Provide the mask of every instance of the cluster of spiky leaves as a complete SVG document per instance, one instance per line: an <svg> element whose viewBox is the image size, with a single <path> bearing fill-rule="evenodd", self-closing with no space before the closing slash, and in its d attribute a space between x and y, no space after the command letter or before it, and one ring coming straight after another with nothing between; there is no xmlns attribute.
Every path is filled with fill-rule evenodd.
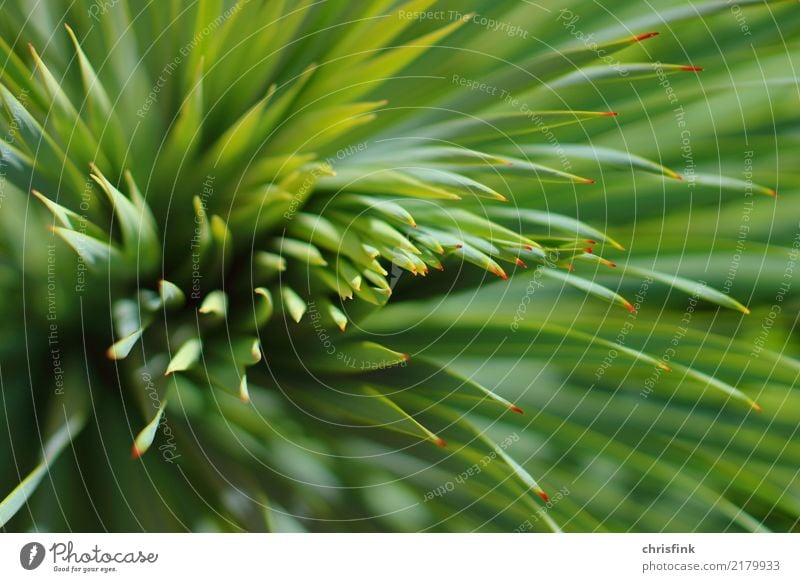
<svg viewBox="0 0 800 582"><path fill-rule="evenodd" d="M664 12L622 30L597 30L598 44L579 42L549 11L507 3L478 3L479 14L525 25L532 38L510 38L472 22L470 14L429 21L407 16L420 11L460 9L434 0L350 2L201 0L197 2L13 3L4 8L2 35L4 127L3 290L27 296L22 304L4 304L3 389L13 457L3 462L23 471L22 443L43 442L42 461L0 507L3 524L26 503L17 527L189 529L747 529L796 527L800 498L788 491L800 453L785 433L797 362L767 348L754 364L746 342L734 345L719 333L681 332L679 357L664 356L677 331L642 294L642 281L689 295L701 330L735 321L711 306L749 313L725 284L697 284L711 272L683 274L681 233L682 216L629 238L644 260L621 261L623 245L575 215L604 219L599 203L613 205L618 226L647 218L619 211L644 193L686 186L732 196L775 193L721 170L697 171L679 141L668 156L646 142L662 132L635 125L661 116L665 151L675 131L674 104L665 99L665 87L680 87L687 109L726 86L690 85L699 70L694 64L664 64L641 45L660 42L650 30L730 11L724 0ZM764 454L752 451L754 395L768 376L776 387L762 396L772 404ZM786 3L740 2L762 6L748 13L756 25ZM736 126L730 120L693 133L698 144ZM72 440L77 462L46 471ZM769 70L779 70L787 48L763 52ZM749 148L775 135L765 119ZM582 27L603 19L581 3ZM664 221L664 207L643 202L643 212ZM679 265L655 265L667 245ZM603 299L622 314L595 308L585 297ZM54 428L40 433L37 418L48 413ZM651 398L638 395L646 382L658 384ZM763 81L762 87L794 82L778 76ZM721 396L702 405L696 390ZM681 173L663 165L670 158L687 168ZM629 363L605 366L609 352ZM37 506L31 493L47 475ZM691 208L684 198L669 208ZM732 34L729 47L746 46Z"/></svg>

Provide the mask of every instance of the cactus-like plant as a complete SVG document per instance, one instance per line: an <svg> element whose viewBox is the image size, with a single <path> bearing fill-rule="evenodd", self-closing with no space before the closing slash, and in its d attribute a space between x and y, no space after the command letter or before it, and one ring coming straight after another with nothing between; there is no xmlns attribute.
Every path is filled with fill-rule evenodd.
<svg viewBox="0 0 800 582"><path fill-rule="evenodd" d="M737 17L726 0L675 5L644 16L636 3L613 15L599 4L575 1L555 8L515 2L474 1L470 13L449 1L242 0L4 3L0 20L2 122L0 364L4 421L0 462L9 494L0 506L0 522L10 529L411 531L422 530L791 530L799 520L796 361L783 352L797 302L791 284L797 251L796 174L782 172L787 158L799 152L796 128L783 131L797 105L797 3L741 0Z"/></svg>

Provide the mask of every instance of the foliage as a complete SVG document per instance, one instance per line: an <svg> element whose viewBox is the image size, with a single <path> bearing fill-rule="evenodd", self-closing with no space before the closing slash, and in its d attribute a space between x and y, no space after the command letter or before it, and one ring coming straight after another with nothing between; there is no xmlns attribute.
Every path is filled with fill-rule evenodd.
<svg viewBox="0 0 800 582"><path fill-rule="evenodd" d="M4 294L0 358L5 424L0 462L11 493L0 507L7 529L410 531L794 530L800 514L797 378L800 362L791 356L798 301L793 282L800 242L796 199L800 176L791 165L799 151L796 62L800 17L793 2L677 3L647 13L641 4L476 2L467 15L456 1L224 0L72 3L6 2L0 21L3 107L0 279Z"/></svg>

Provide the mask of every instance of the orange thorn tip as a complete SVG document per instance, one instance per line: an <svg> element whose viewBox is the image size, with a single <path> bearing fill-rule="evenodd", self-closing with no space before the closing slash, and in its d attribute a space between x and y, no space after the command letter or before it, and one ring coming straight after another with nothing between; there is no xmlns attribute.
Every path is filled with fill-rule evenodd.
<svg viewBox="0 0 800 582"><path fill-rule="evenodd" d="M660 35L660 32L648 32L650 33L646 33L638 35L633 37L634 42L640 42L647 39Z"/></svg>
<svg viewBox="0 0 800 582"><path fill-rule="evenodd" d="M609 112L604 112L600 115L610 117L615 117L619 115L619 113L615 111L607 111Z"/></svg>
<svg viewBox="0 0 800 582"><path fill-rule="evenodd" d="M525 250L529 251L533 251L533 247L529 245L524 245L522 248Z"/></svg>
<svg viewBox="0 0 800 582"><path fill-rule="evenodd" d="M442 448L446 448L447 447L447 443L442 439L438 437L434 437L434 441L436 445Z"/></svg>
<svg viewBox="0 0 800 582"><path fill-rule="evenodd" d="M631 313L636 313L636 309L634 307L630 302L626 301L625 300L624 305Z"/></svg>
<svg viewBox="0 0 800 582"><path fill-rule="evenodd" d="M523 268L527 268L527 266L523 261L518 258L515 261L517 265Z"/></svg>
<svg viewBox="0 0 800 582"><path fill-rule="evenodd" d="M519 414L523 415L525 414L523 410L517 406L515 405L511 405L510 408L513 411Z"/></svg>
<svg viewBox="0 0 800 582"><path fill-rule="evenodd" d="M538 490L540 491L536 491L537 495L546 503L550 503L550 501L548 496L544 491Z"/></svg>
<svg viewBox="0 0 800 582"><path fill-rule="evenodd" d="M608 263L607 263L609 267L616 268L617 266L617 264L609 261Z"/></svg>
<svg viewBox="0 0 800 582"><path fill-rule="evenodd" d="M133 459L137 459L141 457L143 453L135 444L132 446L131 453L131 458Z"/></svg>
<svg viewBox="0 0 800 582"><path fill-rule="evenodd" d="M759 413L763 413L763 410L757 403L753 402L752 401L751 405L754 410Z"/></svg>
<svg viewBox="0 0 800 582"><path fill-rule="evenodd" d="M687 71L699 72L703 71L703 68L694 66L686 65L687 66L682 66L681 65L680 70Z"/></svg>
<svg viewBox="0 0 800 582"><path fill-rule="evenodd" d="M575 267L571 265L565 265L564 268L568 271L575 271Z"/></svg>
<svg viewBox="0 0 800 582"><path fill-rule="evenodd" d="M582 179L582 183L587 184L595 184L595 180L586 178L587 179Z"/></svg>
<svg viewBox="0 0 800 582"><path fill-rule="evenodd" d="M584 249L586 253L592 254L593 253L593 249L588 247Z"/></svg>
<svg viewBox="0 0 800 582"><path fill-rule="evenodd" d="M776 197L777 195L777 191L774 189L768 189L768 194L771 196Z"/></svg>
<svg viewBox="0 0 800 582"><path fill-rule="evenodd" d="M403 353L402 355L401 353L401 357L403 361L409 361L411 358L412 357L408 354Z"/></svg>
<svg viewBox="0 0 800 582"><path fill-rule="evenodd" d="M597 241L591 239L587 239L586 242L591 245L596 245L597 243Z"/></svg>
<svg viewBox="0 0 800 582"><path fill-rule="evenodd" d="M496 268L490 267L489 270L491 272L495 275L505 280L509 280L507 275L502 268Z"/></svg>

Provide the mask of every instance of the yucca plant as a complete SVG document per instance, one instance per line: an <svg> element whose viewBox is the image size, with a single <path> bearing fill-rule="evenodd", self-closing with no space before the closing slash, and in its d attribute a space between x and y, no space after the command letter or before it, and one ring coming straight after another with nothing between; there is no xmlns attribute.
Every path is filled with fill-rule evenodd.
<svg viewBox="0 0 800 582"><path fill-rule="evenodd" d="M2 332L0 352L4 423L0 461L7 496L0 506L0 523L10 530L413 531L793 530L800 514L797 376L800 363L791 357L798 298L792 285L798 252L797 69L799 18L796 2L724 1L661 3L654 13L641 4L472 2L468 10L455 1L173 0L4 2L0 19L2 70Z"/></svg>

